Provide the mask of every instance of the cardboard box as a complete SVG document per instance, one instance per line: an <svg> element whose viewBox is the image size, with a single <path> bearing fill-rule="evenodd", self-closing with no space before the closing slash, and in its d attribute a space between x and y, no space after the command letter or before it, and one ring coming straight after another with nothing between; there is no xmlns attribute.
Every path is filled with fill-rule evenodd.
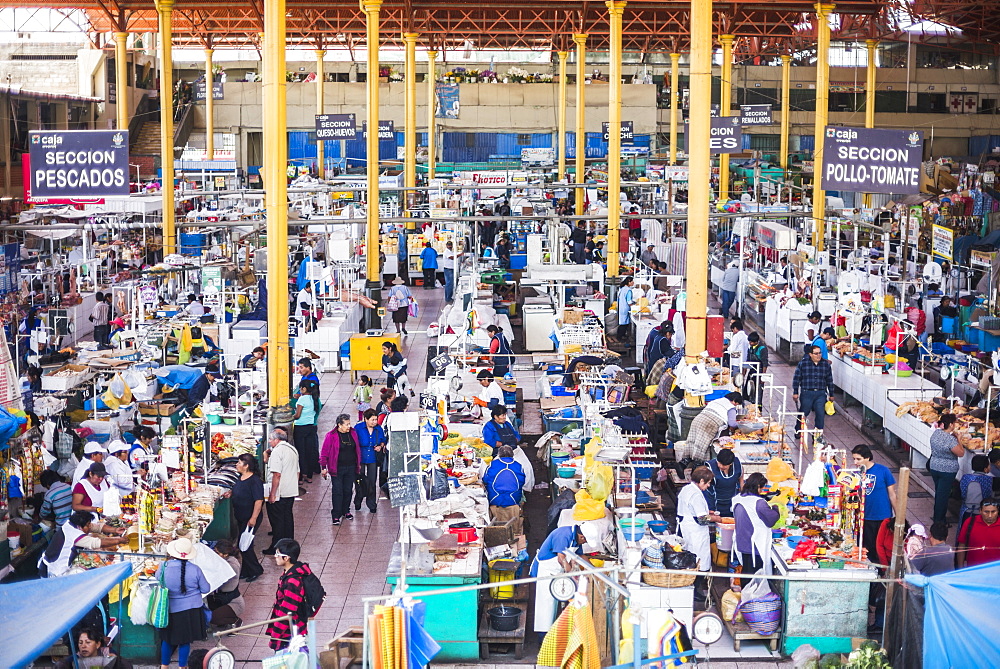
<svg viewBox="0 0 1000 669"><path fill-rule="evenodd" d="M181 405L161 403L147 403L139 402L139 411L140 415L149 416L169 416L179 410Z"/></svg>
<svg viewBox="0 0 1000 669"><path fill-rule="evenodd" d="M565 308L563 314L563 320L564 324L582 324L584 317L584 310L580 308Z"/></svg>
<svg viewBox="0 0 1000 669"><path fill-rule="evenodd" d="M46 391L63 391L76 387L92 376L88 367L83 365L67 364L56 369L42 377L42 389Z"/></svg>

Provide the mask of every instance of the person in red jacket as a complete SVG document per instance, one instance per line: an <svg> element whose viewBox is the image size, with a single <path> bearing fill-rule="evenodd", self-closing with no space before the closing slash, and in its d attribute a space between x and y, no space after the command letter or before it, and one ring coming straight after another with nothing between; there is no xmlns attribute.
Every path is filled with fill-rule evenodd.
<svg viewBox="0 0 1000 669"><path fill-rule="evenodd" d="M986 563L1000 561L1000 514L997 500L989 497L980 504L981 513L968 518L960 529L957 539L957 559L959 567L969 567Z"/></svg>
<svg viewBox="0 0 1000 669"><path fill-rule="evenodd" d="M275 618L291 616L293 621L283 620L271 623L267 628L267 634L271 639L268 646L272 649L279 650L285 648L294 634L305 634L309 608L305 592L304 577L312 572L308 564L299 562L300 546L295 540L285 538L276 543L274 556L276 565L284 570L279 578L275 596L275 600L270 617Z"/></svg>
<svg viewBox="0 0 1000 669"><path fill-rule="evenodd" d="M358 475L361 471L361 458L360 441L351 424L351 417L347 414L340 414L337 419L336 427L327 434L324 440L320 456L321 473L324 479L331 476L331 512L333 525L341 525L341 518L353 519L350 509Z"/></svg>

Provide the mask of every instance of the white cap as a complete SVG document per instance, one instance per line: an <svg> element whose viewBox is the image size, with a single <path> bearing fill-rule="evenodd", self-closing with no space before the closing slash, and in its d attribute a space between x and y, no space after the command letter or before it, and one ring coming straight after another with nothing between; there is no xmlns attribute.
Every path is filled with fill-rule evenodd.
<svg viewBox="0 0 1000 669"><path fill-rule="evenodd" d="M129 450L129 446L121 440L114 440L109 444L108 449L108 454L114 454L120 452Z"/></svg>
<svg viewBox="0 0 1000 669"><path fill-rule="evenodd" d="M84 450L85 455L100 453L107 453L103 446L97 442L91 441L86 444Z"/></svg>

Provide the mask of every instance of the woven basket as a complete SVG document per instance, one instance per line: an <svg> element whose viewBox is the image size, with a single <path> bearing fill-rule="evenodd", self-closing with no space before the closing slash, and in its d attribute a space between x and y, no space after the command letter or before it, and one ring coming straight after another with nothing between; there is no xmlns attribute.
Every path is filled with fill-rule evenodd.
<svg viewBox="0 0 1000 669"><path fill-rule="evenodd" d="M683 574L660 572L642 572L642 580L645 584L656 587L671 588L687 587L693 584L698 574L697 570L691 570L689 574Z"/></svg>
<svg viewBox="0 0 1000 669"><path fill-rule="evenodd" d="M764 636L772 634L777 631L781 620L782 603L780 597L773 593L768 593L762 597L741 602L737 610L743 614L744 619L751 631Z"/></svg>

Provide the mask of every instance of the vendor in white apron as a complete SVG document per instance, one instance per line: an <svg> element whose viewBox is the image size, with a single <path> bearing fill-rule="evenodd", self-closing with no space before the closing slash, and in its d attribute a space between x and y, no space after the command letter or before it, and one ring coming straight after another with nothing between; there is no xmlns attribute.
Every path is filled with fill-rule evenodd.
<svg viewBox="0 0 1000 669"><path fill-rule="evenodd" d="M749 476L744 484L742 494L735 496L732 501L735 523L735 534L732 546L731 557L739 560L745 574L762 572L765 577L772 574L771 550L772 542L772 528L781 516L778 509L767 504L761 495L761 491L767 484L767 478L761 473L754 473ZM749 547L745 543L745 525L749 521L752 531ZM743 579L743 587L749 583L748 579Z"/></svg>
<svg viewBox="0 0 1000 669"><path fill-rule="evenodd" d="M601 541L595 529L585 522L578 525L560 527L552 531L540 547L532 564L529 573L531 577L541 577L564 573L568 570L570 563L563 553L567 549L582 555L584 544L589 543L597 550ZM550 592L551 579L535 582L534 632L548 632L554 622L557 608L555 599Z"/></svg>
<svg viewBox="0 0 1000 669"><path fill-rule="evenodd" d="M108 474L104 464L95 462L87 471L85 477L75 484L72 490L72 511L82 511L91 512L95 520L99 520L103 511L105 496L111 486L106 479Z"/></svg>
<svg viewBox="0 0 1000 669"><path fill-rule="evenodd" d="M92 441L86 444L84 448L84 457L78 464L75 470L71 484L74 485L85 477L85 473L93 463L102 463L107 453L106 449L98 442Z"/></svg>
<svg viewBox="0 0 1000 669"><path fill-rule="evenodd" d="M92 536L91 532L99 530L117 532L112 528L104 527L95 521L92 515L85 511L77 511L72 513L66 523L59 527L39 561L38 566L42 577L55 577L65 575L69 570L78 553L82 550L109 550L129 541L121 536ZM116 530L120 535L124 530Z"/></svg>
<svg viewBox="0 0 1000 669"><path fill-rule="evenodd" d="M711 468L700 466L692 471L689 484L682 488L677 497L677 512L678 527L684 540L684 549L697 555L700 571L710 571L712 566L710 543L710 523L721 521L721 516L710 511L704 493L710 486L715 478Z"/></svg>

